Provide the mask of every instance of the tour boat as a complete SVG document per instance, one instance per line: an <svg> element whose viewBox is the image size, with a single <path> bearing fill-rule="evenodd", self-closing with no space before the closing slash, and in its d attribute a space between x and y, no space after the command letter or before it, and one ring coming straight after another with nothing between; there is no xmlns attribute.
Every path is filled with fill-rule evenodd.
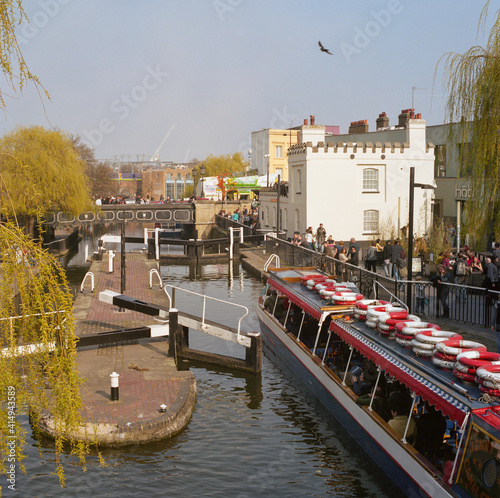
<svg viewBox="0 0 500 498"><path fill-rule="evenodd" d="M467 496L500 497L500 397L500 354L486 353L483 346L464 340L459 336L439 329L437 325L423 323L417 316L407 316L403 305L364 299L352 283L337 284L334 278L313 268L284 268L270 270L265 293L261 296L257 310L265 347L277 361L291 371L320 401L407 496ZM418 450L416 444L408 436L409 420L403 434L397 432L372 408L373 396L368 407L355 403L358 397L349 385L349 372L355 365L372 367L374 392L378 385L396 387L412 396L407 419L426 420L421 413L426 407L446 422L441 445L434 449ZM351 297L352 301L336 301L329 298L332 292ZM385 321L374 328L377 318ZM437 350L436 343L446 344ZM422 435L422 425L416 424Z"/></svg>

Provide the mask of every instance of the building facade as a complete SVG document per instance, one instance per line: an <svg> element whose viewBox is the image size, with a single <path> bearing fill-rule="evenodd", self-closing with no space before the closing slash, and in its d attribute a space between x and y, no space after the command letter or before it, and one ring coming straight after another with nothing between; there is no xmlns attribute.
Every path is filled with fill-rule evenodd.
<svg viewBox="0 0 500 498"><path fill-rule="evenodd" d="M420 116L409 113L397 127L384 126L384 121L377 120L377 131L369 133L367 121L352 122L348 134L333 136L326 135L326 126L304 125L300 131L303 142L292 146L289 152L289 172L288 195L280 197L280 226L290 238L294 231L304 232L311 225L314 230L322 223L335 240L349 240L352 236L358 240L371 240L378 237L384 238L396 235L408 224L410 167L415 167L415 183L434 184L434 147L426 140L426 123ZM414 188L414 231L419 234L428 233L432 222L433 190ZM261 193L261 224L263 228L276 229L277 215L277 190Z"/></svg>
<svg viewBox="0 0 500 498"><path fill-rule="evenodd" d="M184 165L178 165L161 169L149 169L142 172L142 182L143 196L147 197L151 200L157 200L170 198L172 200L182 200L185 196L185 191L188 186L193 186L193 181L192 168Z"/></svg>

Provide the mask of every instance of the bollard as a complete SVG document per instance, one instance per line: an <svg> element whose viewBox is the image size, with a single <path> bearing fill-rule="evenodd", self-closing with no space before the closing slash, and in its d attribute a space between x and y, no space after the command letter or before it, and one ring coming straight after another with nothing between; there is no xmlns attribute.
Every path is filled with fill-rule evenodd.
<svg viewBox="0 0 500 498"><path fill-rule="evenodd" d="M109 256L108 271L109 273L113 273L114 269L113 268L113 259L114 259L116 255L114 251L112 250L109 251Z"/></svg>
<svg viewBox="0 0 500 498"><path fill-rule="evenodd" d="M168 356L173 358L176 362L176 333L178 325L178 310L175 308L171 308L169 311L169 345Z"/></svg>
<svg viewBox="0 0 500 498"><path fill-rule="evenodd" d="M114 372L110 374L111 382L111 401L118 401L119 399L119 374L115 372Z"/></svg>

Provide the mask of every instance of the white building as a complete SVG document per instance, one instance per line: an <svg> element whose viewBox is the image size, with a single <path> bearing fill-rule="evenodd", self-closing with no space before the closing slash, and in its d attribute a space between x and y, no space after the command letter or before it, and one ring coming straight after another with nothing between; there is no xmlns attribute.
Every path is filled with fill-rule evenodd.
<svg viewBox="0 0 500 498"><path fill-rule="evenodd" d="M385 238L399 234L399 230L407 225L409 217L409 195L410 167L415 167L415 182L432 185L434 181L434 147L426 142L426 124L419 114L415 115L411 109L401 113L399 126L389 128L387 118L382 113L377 121L377 131L369 133L366 121L352 122L348 134L325 137L325 128L320 126L303 126L301 132L302 143L292 146L289 151L289 178L288 197L280 196L281 228L291 237L294 231L304 232L310 225L315 230L321 222L335 240L372 240L377 237ZM432 206L433 190L414 188L414 231L419 235L428 232L432 222ZM261 210L261 227L275 229L277 218L277 189L260 192Z"/></svg>

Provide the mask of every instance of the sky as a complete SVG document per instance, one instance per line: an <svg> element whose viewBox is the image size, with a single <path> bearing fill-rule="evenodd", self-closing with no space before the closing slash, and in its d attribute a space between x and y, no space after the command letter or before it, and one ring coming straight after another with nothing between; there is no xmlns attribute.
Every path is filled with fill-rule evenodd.
<svg viewBox="0 0 500 498"><path fill-rule="evenodd" d="M485 33L477 27L484 2L477 0L187 0L23 0L30 24L23 22L17 29L19 45L31 71L36 74L50 95L50 101L31 83L22 92L11 90L4 81L0 87L7 96L5 109L0 114L0 133L4 135L18 126L40 125L78 135L93 149L98 160L146 161L158 153L162 161L182 162L241 151L248 160L252 132L268 128L290 128L315 115L317 124L340 126L340 133L347 133L350 122L367 119L372 131L379 113L386 112L392 125L397 123L401 110L413 107L429 125L445 123L445 78L440 58L448 52L462 53L475 45L483 45L500 2L492 0ZM318 40L333 54L321 53Z"/></svg>

